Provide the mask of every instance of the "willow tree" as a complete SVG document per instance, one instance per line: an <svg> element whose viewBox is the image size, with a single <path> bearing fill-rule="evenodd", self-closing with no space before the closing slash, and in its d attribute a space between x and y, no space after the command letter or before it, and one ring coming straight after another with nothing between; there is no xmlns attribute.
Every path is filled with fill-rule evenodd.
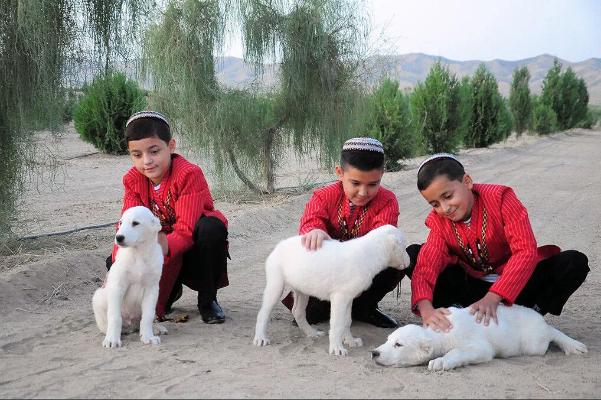
<svg viewBox="0 0 601 400"><path fill-rule="evenodd" d="M348 131L347 126L353 119L353 106L358 85L355 77L366 24L354 1L348 0L243 0L233 1L217 0L197 1L170 1L161 21L149 29L145 44L147 65L156 89L155 102L179 123L182 133L192 139L197 149L213 156L219 171L229 167L253 191L271 193L275 191L275 170L285 149L291 144L298 154L317 150L321 161L332 161ZM266 61L276 61L279 66L279 82L272 90L260 89L258 84L243 90L232 90L219 86L215 74L216 53L222 49L227 33L235 26L241 27L245 51L244 60L255 66L259 77L264 70Z"/></svg>
<svg viewBox="0 0 601 400"><path fill-rule="evenodd" d="M67 0L48 1L40 0L0 0L0 93L0 159L2 163L0 170L0 236L8 236L11 231L11 224L14 220L17 202L22 191L26 173L36 162L36 151L33 133L36 129L59 126L61 116L60 107L63 102L60 96L65 54L72 37L73 18L73 8Z"/></svg>

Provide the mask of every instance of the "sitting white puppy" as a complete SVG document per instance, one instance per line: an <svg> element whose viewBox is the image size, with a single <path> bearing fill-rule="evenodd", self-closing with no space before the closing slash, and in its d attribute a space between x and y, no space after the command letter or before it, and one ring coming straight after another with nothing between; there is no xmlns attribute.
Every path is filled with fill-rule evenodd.
<svg viewBox="0 0 601 400"><path fill-rule="evenodd" d="M144 344L160 344L160 338L154 335L153 324L159 291L159 283L162 271L163 259L162 249L157 240L161 225L159 220L147 207L137 206L128 209L124 212L120 221L120 226L115 236L115 243L120 247L115 260L107 276L105 284L95 292L92 302L97 325L102 332L107 333L103 342L103 347L120 347L122 327L136 326L139 322L139 329L141 340ZM166 333L166 329L158 326L160 333Z"/></svg>
<svg viewBox="0 0 601 400"><path fill-rule="evenodd" d="M290 289L294 291L295 299L292 312L299 327L308 337L320 336L324 334L309 325L306 318L306 307L310 296L331 301L331 311L329 341L329 353L337 355L347 355L347 350L343 347L343 342L352 347L362 345L361 339L352 337L350 329L351 322L351 310L353 299L369 287L375 275L388 267L403 269L410 265L403 234L399 229L391 225L385 225L371 231L362 237L343 242L332 240L324 241L320 249L313 251L306 250L301 243L301 236L297 236L281 241L267 258L265 267L266 281L262 306L257 317L254 345L264 346L269 344L266 329L269 316L273 307ZM284 293L285 288L289 289Z"/></svg>
<svg viewBox="0 0 601 400"><path fill-rule="evenodd" d="M543 317L532 309L517 305L507 306L500 304L497 309L498 325L492 321L488 326L476 322L475 317L469 313L469 308L460 309L453 307L448 308L452 313L448 316L453 326L448 333L436 332L431 329L411 324L399 328L388 336L387 342L372 351L372 357L378 365L405 367L428 363L428 369L433 371L447 370L466 365L487 362L496 357L501 358L524 355L545 355L550 342L554 342L567 354L579 354L587 352L586 346L547 324Z"/></svg>

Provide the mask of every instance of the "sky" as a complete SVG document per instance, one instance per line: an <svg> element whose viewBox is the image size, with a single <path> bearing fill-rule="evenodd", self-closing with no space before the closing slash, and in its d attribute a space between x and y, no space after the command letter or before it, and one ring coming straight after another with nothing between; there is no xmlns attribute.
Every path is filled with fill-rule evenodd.
<svg viewBox="0 0 601 400"><path fill-rule="evenodd" d="M571 62L579 62L593 57L601 59L601 0L364 0L371 25L370 47L373 53L390 54L423 53L460 61L473 60L489 61L493 59L516 60L532 57L542 54L549 54ZM227 54L242 57L241 47L232 46Z"/></svg>

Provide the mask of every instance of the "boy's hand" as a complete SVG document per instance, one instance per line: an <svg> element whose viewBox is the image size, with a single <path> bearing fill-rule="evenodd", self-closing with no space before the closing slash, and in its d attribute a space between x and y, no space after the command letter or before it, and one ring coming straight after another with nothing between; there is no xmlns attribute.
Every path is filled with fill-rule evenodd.
<svg viewBox="0 0 601 400"><path fill-rule="evenodd" d="M470 307L470 314L476 315L476 322L479 323L483 321L485 326L488 326L491 319L498 325L497 313L497 309L498 305L502 299L500 296L492 292L488 292L482 299L474 303Z"/></svg>
<svg viewBox="0 0 601 400"><path fill-rule="evenodd" d="M167 235L163 232L159 232L158 235L158 242L160 245L162 249L163 256L166 256L168 253L169 248L168 247Z"/></svg>
<svg viewBox="0 0 601 400"><path fill-rule="evenodd" d="M446 308L441 307L441 308L434 309L430 301L426 300L423 300L418 303L418 306L424 327L429 327L437 332L448 332L453 327L450 321L447 317L447 315L450 315L450 311Z"/></svg>
<svg viewBox="0 0 601 400"><path fill-rule="evenodd" d="M330 240L331 238L326 232L320 229L314 229L301 236L301 243L304 248L308 250L312 251L316 250L320 248L324 240Z"/></svg>

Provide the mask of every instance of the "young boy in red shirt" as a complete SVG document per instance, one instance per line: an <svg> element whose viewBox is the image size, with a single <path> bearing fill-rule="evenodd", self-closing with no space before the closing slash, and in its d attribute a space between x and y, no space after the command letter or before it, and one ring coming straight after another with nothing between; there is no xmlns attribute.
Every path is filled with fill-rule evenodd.
<svg viewBox="0 0 601 400"><path fill-rule="evenodd" d="M300 222L299 233L302 237L301 242L309 252L320 248L323 240L337 240L344 241L359 237L380 226L388 224L398 226L399 207L395 194L381 186L381 181L384 171L384 151L381 143L377 139L359 137L347 140L342 147L340 164L335 169L338 178L338 182L316 190L306 206ZM375 276L371 286L353 301L352 318L381 327L389 328L398 326L396 321L378 309L378 302L398 285L403 276L403 272L393 268L388 268ZM308 323L315 323L328 320L330 313L330 303L311 297L306 312ZM294 298L290 294L283 302L291 310Z"/></svg>
<svg viewBox="0 0 601 400"><path fill-rule="evenodd" d="M157 319L163 320L166 313L170 312L171 306L182 294L182 283L198 292L198 308L203 321L210 324L223 323L225 319L224 313L216 299L216 290L228 285L227 268L227 220L223 214L214 208L213 200L201 168L175 153L175 141L171 136L169 123L162 114L152 111L142 111L131 116L126 124L125 136L133 166L123 177L124 191L122 212L134 206L146 206L161 220L162 230L159 234L159 242L163 250L164 261L156 310ZM107 269L113 263L118 248L115 244L111 257L107 261Z"/></svg>
<svg viewBox="0 0 601 400"><path fill-rule="evenodd" d="M404 271L411 278L413 311L422 316L423 324L437 331L448 331L451 327L446 306L469 306L477 321L488 325L490 320L497 322L496 308L500 302L510 305L514 303L533 308L543 315L549 313L559 315L568 298L582 284L590 270L586 255L574 250L562 251L554 245L538 248L526 210L511 188L499 185L474 183L457 158L451 154L441 153L427 159L419 166L417 185L421 194L433 208L425 223L431 230L424 245L410 245L407 250L412 260L412 266Z"/></svg>

